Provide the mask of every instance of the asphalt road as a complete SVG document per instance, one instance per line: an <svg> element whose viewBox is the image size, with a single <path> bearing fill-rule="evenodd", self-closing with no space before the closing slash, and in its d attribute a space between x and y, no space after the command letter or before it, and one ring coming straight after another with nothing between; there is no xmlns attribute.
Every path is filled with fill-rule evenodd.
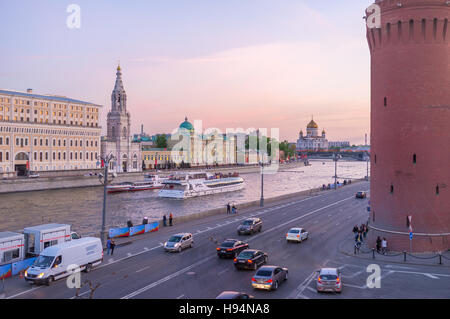
<svg viewBox="0 0 450 319"><path fill-rule="evenodd" d="M138 240L129 245L117 248L114 258L106 256L102 265L88 274L82 274L82 281L87 279L100 285L93 297L122 299L137 298L189 298L212 299L226 289L246 292L258 298L421 298L449 298L450 272L448 268L412 267L382 264L382 288L369 289L365 284L369 273L365 270L370 261L347 256L339 252L339 244L353 236L352 227L367 221L367 199L354 199L355 192L361 190L368 191L369 185L366 181L349 185L336 191L327 191L312 197L291 199L266 208L250 209L236 215L220 215L164 228L143 240ZM254 271L235 270L232 259L219 259L216 254L216 243L228 238L237 238L248 242L251 248L262 250L269 255L268 264L289 268L289 278L275 291L256 291L251 288L251 281ZM15 279L6 296L10 298L73 298L76 290L67 288L65 278L49 286L31 286L22 280ZM315 270L325 266L342 268L344 286L342 294L319 294L314 290ZM191 232L194 236L194 247L178 253L166 253L161 245L169 236L179 232ZM264 229L255 235L238 236L236 229L243 219L252 216L261 217ZM285 242L285 234L293 226L303 227L310 232L310 239L299 244ZM79 294L86 299L89 293L89 287L82 287Z"/></svg>

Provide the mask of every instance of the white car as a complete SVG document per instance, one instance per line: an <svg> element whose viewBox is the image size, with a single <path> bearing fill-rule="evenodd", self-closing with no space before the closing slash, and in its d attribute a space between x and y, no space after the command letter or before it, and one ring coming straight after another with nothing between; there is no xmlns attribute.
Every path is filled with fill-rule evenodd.
<svg viewBox="0 0 450 319"><path fill-rule="evenodd" d="M302 242L303 240L307 240L309 236L309 234L306 230L302 228L297 227L295 228L291 228L286 235L286 238L287 242Z"/></svg>

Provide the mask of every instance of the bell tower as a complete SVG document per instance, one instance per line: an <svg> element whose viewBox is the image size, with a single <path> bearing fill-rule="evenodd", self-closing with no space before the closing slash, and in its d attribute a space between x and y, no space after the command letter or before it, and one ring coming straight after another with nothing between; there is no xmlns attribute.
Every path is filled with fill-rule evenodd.
<svg viewBox="0 0 450 319"><path fill-rule="evenodd" d="M118 65L116 75L116 80L114 88L111 95L111 109L107 116L107 137L108 141L119 142L117 143L129 141L130 137L130 115L127 111L127 96L123 85L121 69L120 65Z"/></svg>

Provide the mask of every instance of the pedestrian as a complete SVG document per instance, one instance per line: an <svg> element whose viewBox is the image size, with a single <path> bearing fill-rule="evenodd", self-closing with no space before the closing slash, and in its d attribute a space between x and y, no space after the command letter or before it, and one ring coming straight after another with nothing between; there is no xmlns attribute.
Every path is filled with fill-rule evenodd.
<svg viewBox="0 0 450 319"><path fill-rule="evenodd" d="M237 212L235 205L233 205L232 208L232 213L234 214L238 213Z"/></svg>
<svg viewBox="0 0 450 319"><path fill-rule="evenodd" d="M169 218L169 225L172 226L173 224L173 217L172 213L170 213Z"/></svg>
<svg viewBox="0 0 450 319"><path fill-rule="evenodd" d="M165 214L163 216L163 226L166 227L167 225L167 218Z"/></svg>
<svg viewBox="0 0 450 319"><path fill-rule="evenodd" d="M378 236L376 242L376 248L378 253L380 253L382 240L381 240L380 236Z"/></svg>
<svg viewBox="0 0 450 319"><path fill-rule="evenodd" d="M382 246L382 253L384 256L387 252L387 241L385 237L384 236L381 244Z"/></svg>
<svg viewBox="0 0 450 319"><path fill-rule="evenodd" d="M111 256L113 255L114 249L116 245L114 239L111 239L110 245L111 251Z"/></svg>
<svg viewBox="0 0 450 319"><path fill-rule="evenodd" d="M231 207L229 202L227 205L227 214L230 214L231 212Z"/></svg>
<svg viewBox="0 0 450 319"><path fill-rule="evenodd" d="M356 234L358 231L358 227L359 226L355 225L352 231L352 232Z"/></svg>
<svg viewBox="0 0 450 319"><path fill-rule="evenodd" d="M111 247L111 241L109 237L108 236L107 245L106 243L107 251L107 255L109 255Z"/></svg>
<svg viewBox="0 0 450 319"><path fill-rule="evenodd" d="M367 235L368 229L367 225L364 224L363 229L363 237L365 241Z"/></svg>
<svg viewBox="0 0 450 319"><path fill-rule="evenodd" d="M361 242L361 237L359 234L355 243L354 255L355 254L360 252Z"/></svg>

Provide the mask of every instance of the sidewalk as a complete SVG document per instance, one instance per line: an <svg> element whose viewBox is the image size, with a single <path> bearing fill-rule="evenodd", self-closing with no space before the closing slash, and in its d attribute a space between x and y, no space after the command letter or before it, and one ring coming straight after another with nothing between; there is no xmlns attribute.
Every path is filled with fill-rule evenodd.
<svg viewBox="0 0 450 319"><path fill-rule="evenodd" d="M435 266L444 267L450 267L450 251L446 251L441 253L419 253L399 252L389 251L384 255L369 247L365 241L362 245L360 251L355 253L353 234L349 235L349 239L343 242L338 248L341 253L352 257L374 261L376 260L385 262L402 264Z"/></svg>

